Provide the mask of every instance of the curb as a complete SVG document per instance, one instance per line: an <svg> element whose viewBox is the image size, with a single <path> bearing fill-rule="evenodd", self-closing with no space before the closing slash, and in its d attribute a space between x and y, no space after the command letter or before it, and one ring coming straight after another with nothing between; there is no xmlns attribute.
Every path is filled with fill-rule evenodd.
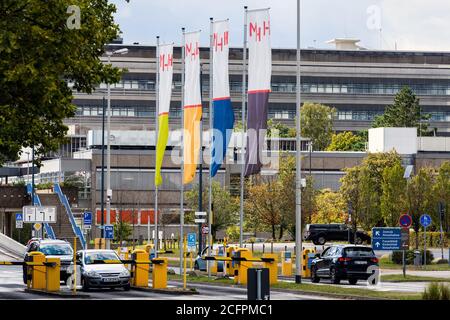
<svg viewBox="0 0 450 320"><path fill-rule="evenodd" d="M194 288L186 289L186 290L178 288L159 289L155 289L147 287L139 287L131 286L132 290L149 292L166 294L173 295L192 295L199 294L199 292Z"/></svg>
<svg viewBox="0 0 450 320"><path fill-rule="evenodd" d="M49 296L65 298L70 298L74 299L78 298L83 299L90 298L90 295L82 293L78 293L74 294L71 292L48 292L43 290L31 289L27 289L29 288L23 290L28 293L44 295Z"/></svg>
<svg viewBox="0 0 450 320"><path fill-rule="evenodd" d="M270 290L275 292L279 292L294 293L315 296L320 296L325 297L345 299L352 300L390 300L392 299L377 297L370 297L354 295L337 294L331 293L327 293L307 291L290 289L271 288ZM190 281L191 284L210 284L211 286L226 287L230 285L219 283L214 284L210 282ZM236 284L231 284L231 288L246 288L245 286ZM181 280L170 280L176 282Z"/></svg>

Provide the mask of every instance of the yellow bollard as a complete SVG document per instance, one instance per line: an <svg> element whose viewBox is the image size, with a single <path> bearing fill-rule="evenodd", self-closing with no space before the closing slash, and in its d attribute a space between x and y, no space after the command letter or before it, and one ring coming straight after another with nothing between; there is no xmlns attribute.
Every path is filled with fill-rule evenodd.
<svg viewBox="0 0 450 320"><path fill-rule="evenodd" d="M156 258L152 260L152 261L154 265L153 268L153 276L152 280L153 289L166 289L167 287L167 273L168 259L166 258ZM184 284L184 289L185 287L185 282Z"/></svg>
<svg viewBox="0 0 450 320"><path fill-rule="evenodd" d="M46 261L45 255L41 252L31 252L29 255L31 259L32 265L31 278L32 276L31 284L31 288L33 289L42 290L46 288L46 267L42 264ZM33 265L36 264L38 265Z"/></svg>
<svg viewBox="0 0 450 320"><path fill-rule="evenodd" d="M235 262L231 261L226 261L225 271L225 275L234 275L235 265L237 265ZM226 248L226 257L230 257L229 258L233 257L235 249L234 247L228 247L230 248Z"/></svg>
<svg viewBox="0 0 450 320"><path fill-rule="evenodd" d="M46 262L49 263L53 263L56 265L52 266L46 266L46 291L51 292L56 292L60 290L60 267L61 263L59 258L46 258Z"/></svg>
<svg viewBox="0 0 450 320"><path fill-rule="evenodd" d="M132 252L132 259L135 263L132 264L132 285L138 287L148 287L149 275L149 264L150 262L149 257L145 250L137 249Z"/></svg>
<svg viewBox="0 0 450 320"><path fill-rule="evenodd" d="M315 253L315 249L304 249L302 253L302 277L306 278L310 278L311 276L311 271L309 267L308 268L309 255Z"/></svg>
<svg viewBox="0 0 450 320"><path fill-rule="evenodd" d="M269 280L271 285L277 283L278 265L278 259L277 254L272 254L266 253L268 254L263 254L262 258L273 259L273 261L263 261L263 267L269 269Z"/></svg>
<svg viewBox="0 0 450 320"><path fill-rule="evenodd" d="M287 251L282 251L281 254L281 258L282 264L281 268L282 268L281 272L282 276L292 276L292 257L291 252Z"/></svg>
<svg viewBox="0 0 450 320"><path fill-rule="evenodd" d="M95 238L94 243L94 248L97 249L105 249L106 247L106 239L104 238Z"/></svg>
<svg viewBox="0 0 450 320"><path fill-rule="evenodd" d="M242 261L238 261L237 265L237 269L234 270L234 283L243 285L247 284L247 269L252 267L252 262L243 260ZM235 252L235 257L240 258L244 258L251 259L252 255L249 249L245 248L238 248Z"/></svg>

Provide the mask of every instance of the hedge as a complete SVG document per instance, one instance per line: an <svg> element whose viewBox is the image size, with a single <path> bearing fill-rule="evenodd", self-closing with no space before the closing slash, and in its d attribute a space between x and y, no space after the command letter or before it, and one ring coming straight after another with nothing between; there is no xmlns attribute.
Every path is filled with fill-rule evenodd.
<svg viewBox="0 0 450 320"><path fill-rule="evenodd" d="M396 264L402 264L403 255L403 251L393 251L390 257L392 262ZM407 265L411 265L414 264L414 251L416 250L408 250L404 253L406 253L405 259ZM427 264L431 264L432 260L433 261L434 257L431 251L427 250L426 252L426 256ZM422 265L423 263L423 250L420 250L420 254L422 259Z"/></svg>

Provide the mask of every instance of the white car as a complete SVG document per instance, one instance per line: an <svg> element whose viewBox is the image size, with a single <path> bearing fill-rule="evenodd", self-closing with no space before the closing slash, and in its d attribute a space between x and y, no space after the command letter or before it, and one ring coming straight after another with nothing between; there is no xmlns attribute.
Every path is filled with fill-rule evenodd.
<svg viewBox="0 0 450 320"><path fill-rule="evenodd" d="M81 282L83 290L87 291L91 288L116 288L120 287L127 291L130 289L130 273L123 263L120 262L120 258L115 251L102 249L103 250L93 249L88 250L81 250L76 253L77 261L77 265L80 264L81 274Z"/></svg>

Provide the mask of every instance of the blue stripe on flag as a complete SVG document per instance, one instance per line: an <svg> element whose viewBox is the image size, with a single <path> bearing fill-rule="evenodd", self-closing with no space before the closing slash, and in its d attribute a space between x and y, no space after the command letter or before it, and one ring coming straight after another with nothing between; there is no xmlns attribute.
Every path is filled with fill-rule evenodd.
<svg viewBox="0 0 450 320"><path fill-rule="evenodd" d="M222 99L213 101L214 114L213 115L213 130L214 128L213 137L212 164L211 165L211 176L214 177L221 166L226 155L227 147L230 140L234 123L234 114L232 106L230 99Z"/></svg>

